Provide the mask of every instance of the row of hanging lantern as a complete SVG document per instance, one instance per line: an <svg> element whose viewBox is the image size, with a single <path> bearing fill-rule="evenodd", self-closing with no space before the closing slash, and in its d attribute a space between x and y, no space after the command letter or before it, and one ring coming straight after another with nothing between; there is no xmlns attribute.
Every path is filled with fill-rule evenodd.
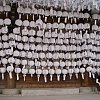
<svg viewBox="0 0 100 100"><path fill-rule="evenodd" d="M45 21L48 21L46 20L48 16L54 16L52 17L56 16L59 20L60 22L60 17L73 18L78 18L76 19L81 18L89 19L90 17L88 13L84 13L83 15L83 13L75 12L69 12L65 11L57 10L52 7L48 9L49 8L45 9L47 8L37 7L39 8L35 7L34 3L30 8L28 5L28 3L25 7L20 5L19 6L17 9L17 12L20 14L25 14L29 15L33 14L38 15L43 15L45 17Z"/></svg>
<svg viewBox="0 0 100 100"><path fill-rule="evenodd" d="M39 53L33 53L34 57L33 57L31 52L28 52L28 55L23 51L21 52L22 53L22 56L21 57L28 57L28 58L31 58L32 57L36 59L39 59L39 58L42 59L45 58L45 53L41 53L39 54ZM70 54L69 53L64 54L64 53L61 53L61 55L64 60L64 56L66 55L66 58L65 59L71 59ZM57 56L57 55L59 55L59 53L55 53L53 54L53 59L58 59L58 58L62 58ZM20 57L19 55L19 51L14 51L14 56L16 57L16 56L18 57L19 56ZM49 58L49 59L52 58L52 53L48 53L46 55L47 58ZM74 54L73 56L73 59L75 59L80 56L79 55L76 57L76 56L74 56L75 55L75 53L73 53ZM55 63L55 66L57 65L57 66L59 66L59 62ZM91 57L93 58L91 54L93 54L89 52ZM83 56L85 52L83 52ZM3 54L2 53L1 54L3 56ZM38 57L38 55L40 56ZM63 54L64 56L62 56ZM95 59L96 57L94 58ZM98 58L99 59L99 57ZM24 63L25 64L25 62ZM57 64L58 63L58 65ZM92 49L92 48L91 48ZM3 51L2 52L3 52ZM84 56L83 57L84 57ZM10 59L10 58L9 59ZM84 60L83 60L84 61ZM36 66L36 65L35 65ZM39 65L38 65L39 66ZM44 65L45 66L45 65ZM63 66L63 65L62 65ZM67 66L67 65L66 65ZM69 66L69 65L68 66Z"/></svg>
<svg viewBox="0 0 100 100"><path fill-rule="evenodd" d="M3 34L6 33L1 31L2 36L0 44L0 49L1 63L5 66L1 68L0 67L0 71L2 74L2 79L4 79L4 73L7 71L9 74L10 78L12 78L12 74L13 70L15 72L17 76L17 80L19 80L19 73L23 73L24 81L27 74L31 74L32 77L35 74L37 74L38 80L39 82L40 75L43 74L45 82L47 82L47 75L50 74L50 81L52 81L53 75L53 74L57 74L57 80L60 81L60 75L63 74L63 80L67 79L66 78L66 75L69 74L71 80L73 74L75 74L75 75L78 80L78 74L81 73L82 77L83 80L85 71L89 72L89 76L90 78L92 73L93 78L95 78L95 74L100 72L100 67L99 69L100 63L96 60L100 60L100 55L96 52L99 52L100 48L99 46L100 44L100 38L99 34L95 31L99 31L96 24L97 18L93 17L95 21L95 25L93 26L92 27L93 32L89 34L90 26L90 24L86 23L87 24L82 24L82 23L78 25L76 24L66 24L67 29L65 29L69 32L64 32L61 30L65 28L65 24L64 23L60 23L60 21L57 22L52 24L50 23L44 24L44 23L39 15L39 20L34 21L34 14L33 17L33 21L29 22L29 19L22 21L21 18L22 14L21 16L20 14L24 12L21 11L21 13L19 12L19 17L20 18L15 21L15 25L19 26L13 29L13 33L7 34ZM41 26L45 28L48 27L49 31L45 32L45 30L42 34ZM29 24L31 28L35 27L35 25L38 26L39 30L34 29L28 30ZM55 31L49 30L54 26ZM72 31L72 28L76 30L78 29L80 31ZM86 30L84 33L84 25ZM60 29L60 33L56 30ZM3 38L4 35L7 38ZM15 63L15 69L13 66ZM31 67L27 68L27 65ZM53 9L49 10L52 12ZM58 29L57 25L58 26L60 27ZM25 28L23 30L22 26L23 27ZM7 40L8 41L10 42L8 44ZM19 66L22 65L22 68ZM52 16L51 12L50 15ZM7 64L9 63L10 65Z"/></svg>
<svg viewBox="0 0 100 100"><path fill-rule="evenodd" d="M73 74L75 74L77 80L78 78L79 73L81 73L82 77L82 79L84 79L84 75L85 71L89 72L89 76L90 78L92 74L93 78L95 78L95 74L98 73L100 73L100 68L90 67L90 66L85 69L84 67L80 67L80 68L74 66L74 67L75 68L70 68L71 63L70 61L65 62L69 64L66 64L70 67L69 68L56 68L60 65L57 65L60 63L55 61L54 64L54 66L56 66L55 70L53 67L47 69L46 67L46 69L42 68L43 69L39 68L39 63L40 64L42 64L44 68L44 65L46 65L46 63L47 62L43 61L42 62L36 61L35 65L36 63L36 66L38 66L36 69L33 67L28 68L30 69L23 67L22 69L19 67L18 66L20 63L20 59L16 59L15 62L17 66L17 67L14 68L12 64L10 65L12 66L7 66L7 70L5 67L2 67L1 66L0 71L2 74L2 79L4 79L4 74L6 71L6 69L9 74L9 77L12 78L12 74L13 70L15 72L17 76L17 80L19 80L19 73L22 73L24 78L24 82L25 80L25 78L27 74L31 74L31 78L36 72L38 79L39 82L39 78L42 73L44 76L45 83L46 81L47 83L46 79L46 75L48 75L49 73L50 77L50 81L52 81L52 77L53 79L52 75L57 74L57 80L60 81L60 75L63 74L63 80L67 79L66 78L66 75L69 74L71 80ZM22 64L25 66L27 64L27 60L22 60ZM34 61L29 61L28 63L32 66L34 66ZM7 63L7 61L4 57L4 59L2 59L2 63ZM51 62L48 62L48 65L51 66L53 65L53 62L49 61ZM12 58L9 58L9 61L12 59L13 61L12 61L9 63L14 63L14 62L14 59ZM63 64L64 66L64 62L61 62L61 67L62 67ZM71 62L74 64L72 65L75 65L75 62Z"/></svg>
<svg viewBox="0 0 100 100"><path fill-rule="evenodd" d="M34 47L31 47L30 52L28 47L27 49L27 45L26 44L24 48L26 48L22 50L18 49L20 50L14 50L14 51L8 48L10 47L9 44L10 43L5 42L3 43L4 47L3 45L3 50L0 50L0 55L1 57L5 57L7 55L13 55L15 57L19 57L23 58L25 57L29 59L31 58L33 59L37 58L35 59L65 59L63 60L69 59L67 60L74 59L81 59L85 57L87 58L98 59L96 60L100 59L99 56L100 55L96 53L100 51L100 47L99 46L98 50L97 49L95 46L89 45L90 46L84 45L83 44L83 48L81 52L80 47L77 48L77 47L74 47L74 45L69 46L72 48L73 46L73 49L66 50L66 46L64 45L60 47L62 47L61 50L62 48L61 52L59 52L60 50L59 51L60 46L59 45L53 46L54 45L50 45L50 49L48 51L46 47L48 47L47 45L43 45L44 49L43 47L43 52L42 49L41 45L37 45L38 49L37 47L37 50L35 50L35 46L34 45L30 45ZM54 50L55 46L57 50ZM84 46L87 46L87 47L86 49ZM19 45L22 46L24 44ZM75 51L77 49L76 48L79 50ZM72 51L72 53L69 52ZM23 47L19 47L21 48ZM96 50L97 50L96 52L95 50Z"/></svg>
<svg viewBox="0 0 100 100"><path fill-rule="evenodd" d="M4 2L3 6L0 6L0 13L6 16L8 16L8 14L11 10L11 6L10 6L5 3Z"/></svg>
<svg viewBox="0 0 100 100"><path fill-rule="evenodd" d="M70 1L66 0L37 0L39 1L35 0L9 0L10 3L14 3L23 4L21 5L29 4L33 9L34 5L41 6L44 8L47 7L54 7L56 9L60 8L65 10L74 11L83 11L84 9L88 9L89 11L95 9L98 11L100 10L99 7L100 1L96 0L91 0L93 1L89 0L88 1L86 0L81 0L83 1L77 0L70 0L72 1L68 0Z"/></svg>

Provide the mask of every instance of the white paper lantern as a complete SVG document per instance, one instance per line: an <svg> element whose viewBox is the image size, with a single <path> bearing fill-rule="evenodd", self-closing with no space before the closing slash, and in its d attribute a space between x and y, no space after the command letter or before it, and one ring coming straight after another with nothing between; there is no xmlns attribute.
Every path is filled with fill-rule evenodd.
<svg viewBox="0 0 100 100"><path fill-rule="evenodd" d="M36 25L35 21L30 21L29 25L31 28L35 28L36 26Z"/></svg>
<svg viewBox="0 0 100 100"><path fill-rule="evenodd" d="M3 57L5 56L5 54L4 50L0 50L0 56Z"/></svg>
<svg viewBox="0 0 100 100"><path fill-rule="evenodd" d="M23 50L29 50L30 48L29 44L27 43L25 43L23 48L25 49Z"/></svg>
<svg viewBox="0 0 100 100"><path fill-rule="evenodd" d="M29 69L29 75L30 73L32 78L35 73L35 69Z"/></svg>
<svg viewBox="0 0 100 100"><path fill-rule="evenodd" d="M15 72L17 77L17 80L19 80L19 73L21 73L21 68L15 68Z"/></svg>
<svg viewBox="0 0 100 100"><path fill-rule="evenodd" d="M30 31L29 29L29 34L27 35L31 36L34 36L36 33L36 31L32 29Z"/></svg>
<svg viewBox="0 0 100 100"><path fill-rule="evenodd" d="M28 69L22 69L22 73L24 78L24 82L26 79L26 74L28 74Z"/></svg>
<svg viewBox="0 0 100 100"><path fill-rule="evenodd" d="M28 61L28 65L31 67L34 66L34 61L30 61L32 60Z"/></svg>
<svg viewBox="0 0 100 100"><path fill-rule="evenodd" d="M55 73L57 74L57 81L61 81L60 80L61 69L55 69Z"/></svg>
<svg viewBox="0 0 100 100"><path fill-rule="evenodd" d="M41 65L42 67L46 67L47 66L47 62L45 61L41 61Z"/></svg>
<svg viewBox="0 0 100 100"><path fill-rule="evenodd" d="M40 53L39 56L42 60L43 59L45 58L45 53Z"/></svg>
<svg viewBox="0 0 100 100"><path fill-rule="evenodd" d="M36 69L37 79L38 77L38 83L40 80L40 75L42 74L42 70L40 69Z"/></svg>
<svg viewBox="0 0 100 100"><path fill-rule="evenodd" d="M15 22L16 25L18 26L22 26L22 20L21 19L17 19Z"/></svg>
<svg viewBox="0 0 100 100"><path fill-rule="evenodd" d="M46 77L48 73L48 70L46 69L45 68L42 72L44 76L44 78L45 84L47 81L47 77Z"/></svg>
<svg viewBox="0 0 100 100"><path fill-rule="evenodd" d="M54 73L55 73L55 70L53 69L49 69L50 79L50 81L52 81Z"/></svg>
<svg viewBox="0 0 100 100"><path fill-rule="evenodd" d="M9 18L5 18L7 19L4 19L4 24L6 25L10 25L11 24L11 20Z"/></svg>
<svg viewBox="0 0 100 100"><path fill-rule="evenodd" d="M6 68L5 67L1 67L0 70L1 75L2 73L2 80L4 80L4 73L6 72Z"/></svg>
<svg viewBox="0 0 100 100"><path fill-rule="evenodd" d="M12 73L14 69L14 67L12 66L8 66L7 69L7 71L9 74L10 79L12 79Z"/></svg>
<svg viewBox="0 0 100 100"><path fill-rule="evenodd" d="M52 53L47 53L46 56L46 58L51 59L53 57Z"/></svg>
<svg viewBox="0 0 100 100"><path fill-rule="evenodd" d="M18 43L17 48L21 50L23 49L23 44L22 43Z"/></svg>
<svg viewBox="0 0 100 100"><path fill-rule="evenodd" d="M76 78L77 79L78 79L78 75L80 71L80 69L79 68L75 68L74 71Z"/></svg>
<svg viewBox="0 0 100 100"><path fill-rule="evenodd" d="M21 60L19 59L15 59L15 63L16 65L20 65L21 64Z"/></svg>
<svg viewBox="0 0 100 100"><path fill-rule="evenodd" d="M33 56L33 58L37 58L38 59L39 58L39 54L38 53L34 53Z"/></svg>
<svg viewBox="0 0 100 100"><path fill-rule="evenodd" d="M66 74L67 76L68 70L66 69L62 69L63 79L64 81L66 78Z"/></svg>
<svg viewBox="0 0 100 100"><path fill-rule="evenodd" d="M0 25L1 27L4 23L3 19L0 19Z"/></svg>
<svg viewBox="0 0 100 100"><path fill-rule="evenodd" d="M68 72L71 80L72 76L72 75L74 71L73 69L68 69Z"/></svg>
<svg viewBox="0 0 100 100"><path fill-rule="evenodd" d="M2 35L2 39L3 41L7 41L8 40L8 36L6 35Z"/></svg>
<svg viewBox="0 0 100 100"><path fill-rule="evenodd" d="M81 67L83 68L80 68L80 72L82 76L82 79L84 79L85 68Z"/></svg>
<svg viewBox="0 0 100 100"><path fill-rule="evenodd" d="M13 56L18 57L20 56L20 52L17 50L16 49L13 53Z"/></svg>

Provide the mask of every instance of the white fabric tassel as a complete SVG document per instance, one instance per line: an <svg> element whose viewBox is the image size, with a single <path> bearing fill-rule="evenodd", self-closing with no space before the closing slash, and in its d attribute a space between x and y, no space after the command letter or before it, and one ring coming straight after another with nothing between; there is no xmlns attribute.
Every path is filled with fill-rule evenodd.
<svg viewBox="0 0 100 100"><path fill-rule="evenodd" d="M15 35L15 39L18 40L18 35Z"/></svg>
<svg viewBox="0 0 100 100"><path fill-rule="evenodd" d="M65 18L65 24L67 22L67 18Z"/></svg>
<svg viewBox="0 0 100 100"><path fill-rule="evenodd" d="M4 73L2 73L2 80L4 80Z"/></svg>
<svg viewBox="0 0 100 100"><path fill-rule="evenodd" d="M21 19L21 14L19 14L19 19Z"/></svg>
<svg viewBox="0 0 100 100"><path fill-rule="evenodd" d="M91 79L91 72L89 72L89 76Z"/></svg>
<svg viewBox="0 0 100 100"><path fill-rule="evenodd" d="M34 19L34 13L33 15L33 21Z"/></svg>
<svg viewBox="0 0 100 100"><path fill-rule="evenodd" d="M51 6L50 13L51 17L53 14L53 8Z"/></svg>
<svg viewBox="0 0 100 100"><path fill-rule="evenodd" d="M8 16L8 12L6 12L6 18Z"/></svg>
<svg viewBox="0 0 100 100"><path fill-rule="evenodd" d="M76 79L78 79L78 74L76 72L75 77L76 75Z"/></svg>
<svg viewBox="0 0 100 100"><path fill-rule="evenodd" d="M60 16L58 19L58 23L60 23Z"/></svg>
<svg viewBox="0 0 100 100"><path fill-rule="evenodd" d="M60 75L57 75L57 81L60 81Z"/></svg>
<svg viewBox="0 0 100 100"><path fill-rule="evenodd" d="M26 75L24 73L23 78L24 76L24 82L26 79Z"/></svg>
<svg viewBox="0 0 100 100"><path fill-rule="evenodd" d="M99 83L98 79L96 79L96 83L100 86L100 81Z"/></svg>
<svg viewBox="0 0 100 100"><path fill-rule="evenodd" d="M38 25L39 31L41 29L40 25Z"/></svg>
<svg viewBox="0 0 100 100"><path fill-rule="evenodd" d="M84 74L82 72L81 76L82 74L82 79L84 79Z"/></svg>
<svg viewBox="0 0 100 100"><path fill-rule="evenodd" d="M71 22L72 24L73 20L71 17Z"/></svg>
<svg viewBox="0 0 100 100"><path fill-rule="evenodd" d="M66 79L66 75L64 73L63 78L64 81Z"/></svg>
<svg viewBox="0 0 100 100"><path fill-rule="evenodd" d="M31 74L31 77L33 77L33 74Z"/></svg>
<svg viewBox="0 0 100 100"><path fill-rule="evenodd" d="M17 74L17 80L19 80L19 74Z"/></svg>
<svg viewBox="0 0 100 100"><path fill-rule="evenodd" d="M28 13L27 15L27 21L28 19Z"/></svg>
<svg viewBox="0 0 100 100"><path fill-rule="evenodd" d="M96 79L96 83L98 83L98 79Z"/></svg>
<svg viewBox="0 0 100 100"><path fill-rule="evenodd" d="M45 22L47 22L47 17L45 15Z"/></svg>
<svg viewBox="0 0 100 100"><path fill-rule="evenodd" d="M76 18L74 18L74 22L76 23Z"/></svg>
<svg viewBox="0 0 100 100"><path fill-rule="evenodd" d="M45 84L47 82L47 78L45 74L44 76L44 78Z"/></svg>
<svg viewBox="0 0 100 100"><path fill-rule="evenodd" d="M95 75L96 74L92 73L93 78L95 79Z"/></svg>
<svg viewBox="0 0 100 100"><path fill-rule="evenodd" d="M9 72L9 76L11 80L12 78L12 72Z"/></svg>
<svg viewBox="0 0 100 100"><path fill-rule="evenodd" d="M25 65L24 65L22 69L25 69Z"/></svg>
<svg viewBox="0 0 100 100"><path fill-rule="evenodd" d="M50 77L50 81L52 81L53 75L51 73Z"/></svg>
<svg viewBox="0 0 100 100"><path fill-rule="evenodd" d="M6 0L1 1L3 2L3 6L6 6Z"/></svg>
<svg viewBox="0 0 100 100"><path fill-rule="evenodd" d="M69 77L70 75L70 79L72 79L72 74L70 72Z"/></svg>
<svg viewBox="0 0 100 100"><path fill-rule="evenodd" d="M37 75L38 81L39 83L40 79L40 75Z"/></svg>
<svg viewBox="0 0 100 100"><path fill-rule="evenodd" d="M95 20L95 26L97 24L97 20Z"/></svg>
<svg viewBox="0 0 100 100"><path fill-rule="evenodd" d="M13 53L13 47L12 45L11 50Z"/></svg>

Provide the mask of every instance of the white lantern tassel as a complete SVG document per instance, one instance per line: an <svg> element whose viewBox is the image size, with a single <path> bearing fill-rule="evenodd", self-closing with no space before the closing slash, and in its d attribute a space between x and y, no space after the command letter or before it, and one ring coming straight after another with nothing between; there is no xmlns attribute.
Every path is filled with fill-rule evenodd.
<svg viewBox="0 0 100 100"><path fill-rule="evenodd" d="M51 73L50 77L50 81L52 81L53 75Z"/></svg>
<svg viewBox="0 0 100 100"><path fill-rule="evenodd" d="M67 22L67 18L65 18L65 24Z"/></svg>
<svg viewBox="0 0 100 100"><path fill-rule="evenodd" d="M31 74L31 77L33 77L33 74Z"/></svg>
<svg viewBox="0 0 100 100"><path fill-rule="evenodd" d="M93 78L95 79L95 75L96 74L92 73Z"/></svg>
<svg viewBox="0 0 100 100"><path fill-rule="evenodd" d="M37 75L38 81L39 83L40 79L40 75Z"/></svg>
<svg viewBox="0 0 100 100"><path fill-rule="evenodd" d="M76 79L78 79L78 74L76 72L75 77L76 75Z"/></svg>
<svg viewBox="0 0 100 100"><path fill-rule="evenodd" d="M24 73L23 78L24 76L24 82L26 79L26 75Z"/></svg>
<svg viewBox="0 0 100 100"><path fill-rule="evenodd" d="M2 73L2 80L4 80L4 73Z"/></svg>
<svg viewBox="0 0 100 100"><path fill-rule="evenodd" d="M89 72L89 76L91 79L91 72Z"/></svg>
<svg viewBox="0 0 100 100"><path fill-rule="evenodd" d="M72 78L72 73L69 74L70 78L71 80Z"/></svg>
<svg viewBox="0 0 100 100"><path fill-rule="evenodd" d="M45 74L44 76L44 78L45 84L47 82L47 78Z"/></svg>
<svg viewBox="0 0 100 100"><path fill-rule="evenodd" d="M60 81L60 75L57 75L57 81Z"/></svg>
<svg viewBox="0 0 100 100"><path fill-rule="evenodd" d="M12 72L9 72L9 76L11 80L12 78Z"/></svg>
<svg viewBox="0 0 100 100"><path fill-rule="evenodd" d="M84 79L84 74L82 72L81 76L82 74L82 79Z"/></svg>
<svg viewBox="0 0 100 100"><path fill-rule="evenodd" d="M19 80L19 74L17 72L17 80Z"/></svg>
<svg viewBox="0 0 100 100"><path fill-rule="evenodd" d="M64 81L66 79L66 75L64 73L63 78Z"/></svg>
<svg viewBox="0 0 100 100"><path fill-rule="evenodd" d="M47 17L45 15L45 22L47 22Z"/></svg>

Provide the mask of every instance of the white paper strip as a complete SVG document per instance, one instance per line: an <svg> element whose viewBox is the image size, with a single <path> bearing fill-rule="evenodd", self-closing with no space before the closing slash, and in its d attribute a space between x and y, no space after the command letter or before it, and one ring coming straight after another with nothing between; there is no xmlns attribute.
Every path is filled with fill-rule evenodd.
<svg viewBox="0 0 100 100"><path fill-rule="evenodd" d="M2 80L4 80L4 73L2 73Z"/></svg>
<svg viewBox="0 0 100 100"><path fill-rule="evenodd" d="M60 75L57 75L57 81L60 81Z"/></svg>
<svg viewBox="0 0 100 100"><path fill-rule="evenodd" d="M9 76L11 80L12 78L12 72L9 72Z"/></svg>
<svg viewBox="0 0 100 100"><path fill-rule="evenodd" d="M89 72L89 76L91 79L91 72Z"/></svg>
<svg viewBox="0 0 100 100"><path fill-rule="evenodd" d="M26 75L24 73L23 78L24 76L24 82L26 79Z"/></svg>
<svg viewBox="0 0 100 100"><path fill-rule="evenodd" d="M47 82L47 78L45 74L44 76L44 78L45 84Z"/></svg>
<svg viewBox="0 0 100 100"><path fill-rule="evenodd" d="M17 80L19 80L19 74L17 74Z"/></svg>
<svg viewBox="0 0 100 100"><path fill-rule="evenodd" d="M50 81L52 81L53 77L53 75L50 75Z"/></svg>
<svg viewBox="0 0 100 100"><path fill-rule="evenodd" d="M78 79L78 74L76 72L75 77L76 75L76 79Z"/></svg>
<svg viewBox="0 0 100 100"><path fill-rule="evenodd" d="M84 74L82 72L81 76L82 74L82 79L84 79Z"/></svg>
<svg viewBox="0 0 100 100"><path fill-rule="evenodd" d="M66 75L64 73L63 78L64 81L66 79Z"/></svg>
<svg viewBox="0 0 100 100"><path fill-rule="evenodd" d="M38 81L39 83L40 79L40 75L37 75Z"/></svg>

